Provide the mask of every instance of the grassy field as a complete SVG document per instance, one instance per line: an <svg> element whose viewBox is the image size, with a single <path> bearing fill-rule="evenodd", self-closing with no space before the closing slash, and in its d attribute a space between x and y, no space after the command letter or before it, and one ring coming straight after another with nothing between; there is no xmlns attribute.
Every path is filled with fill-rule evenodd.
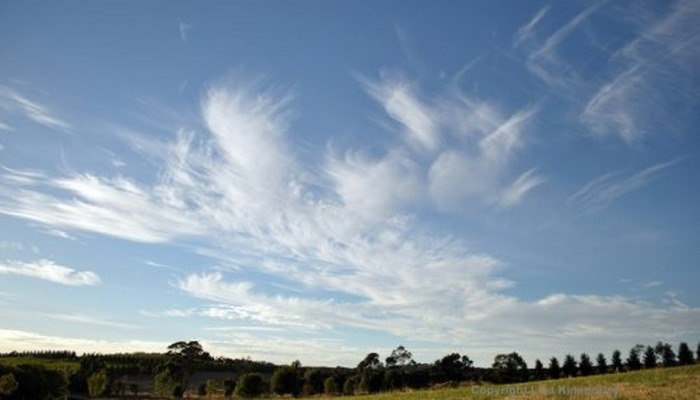
<svg viewBox="0 0 700 400"><path fill-rule="evenodd" d="M635 400L649 399L662 400L700 400L700 364L685 367L664 368L626 373L535 382L513 385L489 385L395 393L389 393L357 397L363 400L417 400L430 399L461 400L506 400L573 399L600 400L604 399ZM332 399L330 396L322 399Z"/></svg>
<svg viewBox="0 0 700 400"><path fill-rule="evenodd" d="M35 365L41 365L49 369L60 371L67 371L70 375L79 369L79 362L75 361L46 359L29 356L20 356L16 357L0 357L0 365L15 366L24 364Z"/></svg>

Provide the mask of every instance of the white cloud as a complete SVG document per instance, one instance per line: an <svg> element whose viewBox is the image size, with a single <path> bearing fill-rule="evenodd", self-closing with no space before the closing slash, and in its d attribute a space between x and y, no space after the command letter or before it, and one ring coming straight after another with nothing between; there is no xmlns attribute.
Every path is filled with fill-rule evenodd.
<svg viewBox="0 0 700 400"><path fill-rule="evenodd" d="M589 182L567 199L567 203L571 206L576 208L580 208L589 213L595 213L607 207L618 198L640 188L644 187L662 171L681 161L677 159L671 161L654 165L623 179L617 178L615 174L608 173Z"/></svg>
<svg viewBox="0 0 700 400"><path fill-rule="evenodd" d="M673 104L692 110L697 101L696 93L688 83L697 69L700 52L700 29L696 22L700 14L700 7L696 1L680 0L669 2L668 12L640 13L638 7L623 8L624 22L619 22L619 10L607 6L606 2L597 2L584 9L551 34L545 35L535 28L554 13L541 10L530 22L519 29L514 38L517 47L525 52L527 68L544 82L557 95L565 99L579 116L579 120L594 134L600 136L615 136L631 144L650 134L675 130L672 114L676 111L665 105L660 91L674 91L679 101ZM605 24L613 21L633 25L635 36L627 41L603 39L603 43L598 42L599 37L592 27L594 16L596 23ZM596 57L607 56L607 59L592 59L585 63L566 55L564 45L574 36L580 49L576 54L587 54L592 50Z"/></svg>
<svg viewBox="0 0 700 400"><path fill-rule="evenodd" d="M529 40L534 34L534 31L539 23L547 14L549 12L550 6L545 6L537 12L529 22L525 25L518 29L516 33L514 38L513 45L516 47L525 41Z"/></svg>
<svg viewBox="0 0 700 400"><path fill-rule="evenodd" d="M11 259L0 264L0 274L12 274L26 276L45 280L66 285L79 286L93 286L100 283L100 278L96 273L89 271L77 271L71 268L59 265L52 261L46 259L43 259L32 262L11 261Z"/></svg>
<svg viewBox="0 0 700 400"><path fill-rule="evenodd" d="M342 158L334 155L327 157L326 172L336 185L335 190L342 200L348 211L360 217L366 217L373 221L382 220L384 216L393 214L407 206L424 200L423 189L425 184L423 174L420 166L403 152L397 151L388 154L384 157L374 160L358 152L347 152Z"/></svg>
<svg viewBox="0 0 700 400"><path fill-rule="evenodd" d="M41 125L51 128L63 131L67 131L71 129L71 125L63 120L55 116L49 108L37 102L31 100L12 89L4 86L0 86L0 107L14 111L18 111L28 118Z"/></svg>
<svg viewBox="0 0 700 400"><path fill-rule="evenodd" d="M328 153L321 167L301 164L287 135L292 126L288 94L270 89L259 81L249 84L239 82L234 86L212 86L201 103L203 128L181 130L172 144L149 143L163 163L157 181L148 184L123 176L107 177L86 173L54 178L38 173L5 169L0 180L0 200L0 212L40 222L53 228L78 229L146 243L176 242L191 235L208 245L198 250L237 268L182 272L174 285L186 294L210 303L195 310L167 310L163 315L231 320L250 325L287 328L320 336L341 327L378 330L401 337L463 345L466 341L493 357L492 339L524 349L553 330L564 333L557 350L582 339L577 332L599 332L600 337L637 332L669 333L671 325L697 331L697 325L682 320L698 311L657 308L637 304L625 299L559 296L526 303L504 293L513 284L498 274L507 263L497 257L469 249L466 244L418 225L410 207L433 207L453 210L466 200L480 208L513 206L544 181L534 170L514 171L515 160L527 149L525 135L536 110L529 108L508 113L491 103L454 92L429 98L415 98L417 90L400 89L397 103L391 91L372 93L405 131L376 156L359 149ZM653 314L655 319L635 322L636 331L620 329L616 317L630 323L645 312ZM87 281L89 276L60 266L58 276ZM587 200L603 187L594 185L572 197ZM22 264L11 264L12 273L40 274ZM245 336L231 336L236 349L251 345ZM645 183L656 171L651 169L630 180ZM280 338L270 349L298 343L289 338ZM616 304L609 314L601 313L605 302ZM416 111L421 118L411 119L406 110ZM81 316L67 315L83 322L94 321ZM308 345L326 349L320 340ZM387 81L369 85L384 89ZM36 336L34 343L49 340Z"/></svg>
<svg viewBox="0 0 700 400"><path fill-rule="evenodd" d="M104 178L89 174L78 174L64 178L44 179L36 174L12 171L2 177L4 181L14 183L5 187L4 194L0 194L0 213L25 218L55 227L72 228L101 233L117 237L145 242L162 242L177 236L200 234L202 227L197 224L197 220L188 215L188 210L167 203L158 191L122 177ZM61 199L45 193L19 188L41 186L55 190L61 190L73 196L73 199Z"/></svg>
<svg viewBox="0 0 700 400"><path fill-rule="evenodd" d="M536 25L547 15L548 9L543 9L527 24L519 29L515 37L515 42L519 45L524 43L530 45L525 48L532 48L528 55L526 66L536 75L551 87L565 91L571 90L578 82L578 77L572 76L573 70L558 53L558 47L575 31L601 7L602 2L590 5L542 41L538 41L533 32Z"/></svg>
<svg viewBox="0 0 700 400"><path fill-rule="evenodd" d="M439 128L435 120L434 111L419 98L412 84L398 77L390 77L379 82L365 81L365 87L370 94L381 103L389 116L403 126L409 145L420 151L434 152L440 145L440 135Z"/></svg>
<svg viewBox="0 0 700 400"><path fill-rule="evenodd" d="M163 352L170 343L162 342L155 342L132 340L115 341L86 339L82 338L57 336L19 330L0 329L0 350L4 352L15 351L34 351L38 349L49 350L61 350L70 349L79 353L100 353L105 354L114 353L116 349L127 349L134 352Z"/></svg>
<svg viewBox="0 0 700 400"><path fill-rule="evenodd" d="M504 207L511 207L519 203L525 195L528 192L534 188L545 182L545 178L534 175L535 169L532 169L522 174L516 181L506 188L499 202L500 205Z"/></svg>
<svg viewBox="0 0 700 400"><path fill-rule="evenodd" d="M97 317L80 314L68 314L59 313L55 314L43 314L52 319L74 323L96 325L129 330L140 329L139 326L127 323L119 322Z"/></svg>
<svg viewBox="0 0 700 400"><path fill-rule="evenodd" d="M196 23L190 23L180 22L179 25L179 29L180 37L183 43L187 43L189 39L189 34L192 29L196 26Z"/></svg>

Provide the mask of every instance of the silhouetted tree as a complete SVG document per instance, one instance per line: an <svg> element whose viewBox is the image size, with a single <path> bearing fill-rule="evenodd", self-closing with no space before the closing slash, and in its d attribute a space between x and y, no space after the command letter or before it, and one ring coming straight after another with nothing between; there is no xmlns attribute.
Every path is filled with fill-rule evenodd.
<svg viewBox="0 0 700 400"><path fill-rule="evenodd" d="M383 380L384 376L381 370L377 369L365 369L361 374L359 383L357 388L360 393L376 393L380 391L383 384Z"/></svg>
<svg viewBox="0 0 700 400"><path fill-rule="evenodd" d="M343 394L346 395L354 395L357 387L358 379L356 376L351 376L353 377L348 377L343 384Z"/></svg>
<svg viewBox="0 0 700 400"><path fill-rule="evenodd" d="M331 396L336 395L338 391L336 381L334 377L327 377L324 381L323 383L324 387L324 394Z"/></svg>
<svg viewBox="0 0 700 400"><path fill-rule="evenodd" d="M402 366L411 365L415 365L415 361L413 361L411 351L406 350L404 346L399 346L394 350L392 351L391 355L387 357L385 361L387 367Z"/></svg>
<svg viewBox="0 0 700 400"><path fill-rule="evenodd" d="M402 369L398 368L389 368L384 371L383 386L385 390L396 390L402 388L404 384L404 373Z"/></svg>
<svg viewBox="0 0 700 400"><path fill-rule="evenodd" d="M647 346L644 352L643 359L643 364L645 369L649 369L657 367L656 366L656 354L654 350L651 346Z"/></svg>
<svg viewBox="0 0 700 400"><path fill-rule="evenodd" d="M253 398L261 396L263 393L263 380L260 374L254 373L244 373L239 376L236 383L236 387L235 391L237 396L245 398Z"/></svg>
<svg viewBox="0 0 700 400"><path fill-rule="evenodd" d="M628 357L626 361L627 368L632 371L640 369L642 365L640 359L640 354L644 347L643 345L637 345L630 349Z"/></svg>
<svg viewBox="0 0 700 400"><path fill-rule="evenodd" d="M574 358L571 354L567 354L562 365L562 371L565 377L572 377L576 376L577 370L577 364Z"/></svg>
<svg viewBox="0 0 700 400"><path fill-rule="evenodd" d="M323 383L324 377L322 373L319 369L314 368L310 368L305 371L304 378L304 384L302 388L302 391L306 396L324 392L323 391Z"/></svg>
<svg viewBox="0 0 700 400"><path fill-rule="evenodd" d="M209 353L205 352L199 342L195 341L186 342L180 341L169 345L167 355L170 356L171 370L171 375L179 381L183 391L187 389L189 379L198 367L206 361L211 359Z"/></svg>
<svg viewBox="0 0 700 400"><path fill-rule="evenodd" d="M440 377L440 381L459 381L465 378L465 374L473 367L473 363L467 355L462 356L458 353L452 353L445 356L441 359L435 361L434 366L437 370Z"/></svg>
<svg viewBox="0 0 700 400"><path fill-rule="evenodd" d="M693 353L686 342L680 342L678 350L678 361L679 365L689 365L694 363Z"/></svg>
<svg viewBox="0 0 700 400"><path fill-rule="evenodd" d="M655 345L655 352L659 357L663 366L668 367L674 366L676 363L676 356L670 344L666 343L659 342Z"/></svg>
<svg viewBox="0 0 700 400"><path fill-rule="evenodd" d="M270 388L273 393L280 395L290 394L296 397L299 393L298 370L290 366L281 366L275 370L271 378L271 386Z"/></svg>
<svg viewBox="0 0 700 400"><path fill-rule="evenodd" d="M623 365L622 363L621 356L621 352L617 349L613 351L611 360L614 373L615 372L622 372Z"/></svg>
<svg viewBox="0 0 700 400"><path fill-rule="evenodd" d="M593 366L591 362L590 358L586 353L582 353L580 356L579 369L581 376L588 376L592 374L593 372Z"/></svg>
<svg viewBox="0 0 700 400"><path fill-rule="evenodd" d="M534 370L534 376L536 380L541 380L545 378L544 368L542 362L538 359L536 359Z"/></svg>
<svg viewBox="0 0 700 400"><path fill-rule="evenodd" d="M597 365L596 367L598 374L605 374L609 371L607 371L608 368L606 359L603 353L598 353L596 360Z"/></svg>
<svg viewBox="0 0 700 400"><path fill-rule="evenodd" d="M560 366L557 358L553 356L550 360L548 370L548 374L551 379L558 379L560 376Z"/></svg>
<svg viewBox="0 0 700 400"><path fill-rule="evenodd" d="M496 376L497 381L502 382L519 382L527 380L527 365L520 355L516 351L508 354L500 354L495 357L492 367Z"/></svg>
<svg viewBox="0 0 700 400"><path fill-rule="evenodd" d="M235 380L231 379L227 379L223 381L224 385L224 397L226 398L230 398L233 394L235 390L236 382Z"/></svg>
<svg viewBox="0 0 700 400"><path fill-rule="evenodd" d="M362 372L368 369L378 369L382 367L382 364L377 353L373 352L368 354L357 366L358 371Z"/></svg>

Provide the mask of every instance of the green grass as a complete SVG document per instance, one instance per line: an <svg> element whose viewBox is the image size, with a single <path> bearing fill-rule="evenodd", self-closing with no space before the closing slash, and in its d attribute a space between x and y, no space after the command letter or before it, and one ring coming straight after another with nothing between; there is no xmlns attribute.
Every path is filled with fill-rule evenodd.
<svg viewBox="0 0 700 400"><path fill-rule="evenodd" d="M530 400L549 399L556 400L573 399L600 400L605 399L628 400L656 399L661 400L700 400L700 363L692 366L669 368L663 368L625 373L534 382L514 385L488 385L405 392L387 393L356 397L362 400L406 400L433 399L456 400ZM329 396L315 399L331 399Z"/></svg>
<svg viewBox="0 0 700 400"><path fill-rule="evenodd" d="M17 357L0 357L0 365L15 366L26 364L33 365L41 365L51 370L66 371L71 374L79 369L79 361L73 361L57 359L47 359L29 356L19 356Z"/></svg>

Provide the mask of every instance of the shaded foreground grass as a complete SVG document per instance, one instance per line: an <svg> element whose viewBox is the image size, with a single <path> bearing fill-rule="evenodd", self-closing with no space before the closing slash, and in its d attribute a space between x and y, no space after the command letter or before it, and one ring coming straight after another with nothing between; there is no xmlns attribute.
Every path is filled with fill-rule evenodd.
<svg viewBox="0 0 700 400"><path fill-rule="evenodd" d="M599 400L606 399L629 400L645 399L695 400L700 399L700 364L690 366L669 368L662 368L624 373L523 383L511 385L488 385L405 392L387 393L357 397L363 400L407 400L432 399L461 400L483 400L490 399L497 400L574 399Z"/></svg>

